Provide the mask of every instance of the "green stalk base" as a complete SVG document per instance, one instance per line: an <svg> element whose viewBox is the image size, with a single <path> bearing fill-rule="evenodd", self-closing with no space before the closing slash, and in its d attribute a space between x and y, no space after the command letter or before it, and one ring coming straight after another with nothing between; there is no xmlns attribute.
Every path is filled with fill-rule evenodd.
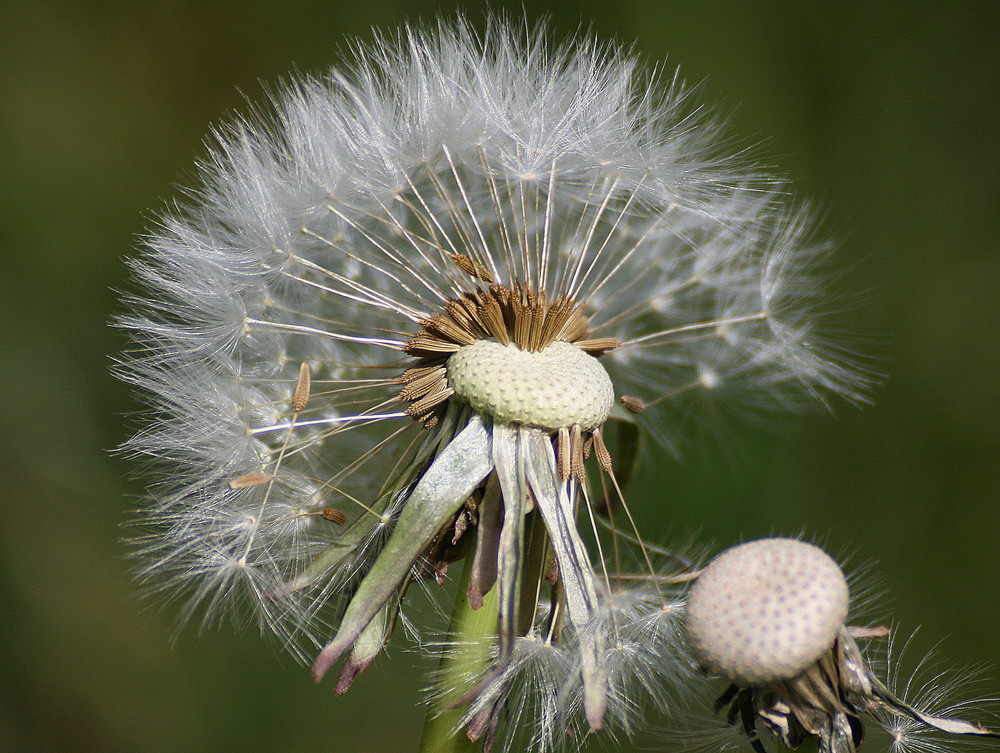
<svg viewBox="0 0 1000 753"><path fill-rule="evenodd" d="M439 664L436 676L432 702L427 715L419 749L420 753L473 753L481 747L481 742L471 741L460 724L465 711L465 707L449 708L471 689L471 683L489 667L497 630L497 587L493 588L485 597L481 608L474 610L470 607L467 596L472 557L468 555L456 597L447 637L448 647Z"/></svg>

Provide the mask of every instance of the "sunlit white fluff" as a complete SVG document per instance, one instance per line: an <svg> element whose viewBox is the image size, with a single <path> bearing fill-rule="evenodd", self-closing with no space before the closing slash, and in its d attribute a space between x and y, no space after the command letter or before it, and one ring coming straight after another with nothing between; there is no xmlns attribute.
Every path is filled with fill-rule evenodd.
<svg viewBox="0 0 1000 753"><path fill-rule="evenodd" d="M551 614L546 604L539 605L534 626L515 643L510 661L501 672L474 673L451 680L457 684L438 686L433 692L452 699L483 683L460 719L460 727L481 731L487 750L513 752L526 746L539 751L573 750L587 737L578 642L581 636L572 629L565 632L558 644L547 631ZM600 611L583 632L600 634L607 670L607 706L604 716L605 732L613 738L632 739L650 716L669 712L696 681L694 669L681 645L680 620L683 603L677 584L656 586L647 576L614 580L610 590L603 593ZM441 647L448 652L461 652L462 648L445 642Z"/></svg>

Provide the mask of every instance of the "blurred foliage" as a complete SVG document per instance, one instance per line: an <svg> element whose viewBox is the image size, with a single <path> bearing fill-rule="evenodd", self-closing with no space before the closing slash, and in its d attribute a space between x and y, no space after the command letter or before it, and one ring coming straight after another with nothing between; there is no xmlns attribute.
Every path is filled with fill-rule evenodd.
<svg viewBox="0 0 1000 753"><path fill-rule="evenodd" d="M0 462L0 749L14 751L408 751L418 735L420 678L412 652L394 650L341 699L256 636L219 631L200 638L188 631L170 648L170 614L136 602L128 578L120 527L141 488L126 479L127 463L106 453L126 437L136 405L107 372L124 339L106 326L126 277L123 261L164 202L178 198L210 125L292 70L319 71L340 60L350 37L452 9L451 4L400 0L394 3L266 2L7 0L0 6ZM901 4L741 2L528 2L523 4L531 18L549 15L559 33L584 27L619 40L703 87L704 102L722 102L738 144L754 144L824 210L824 231L842 239L835 263L839 328L859 336L857 350L877 356L887 377L868 410L836 405L836 419L820 413L714 431L722 441L691 441L679 462L646 464L631 495L643 529L682 539L694 534L719 546L768 533L808 533L857 564L877 560L888 602L875 612L894 615L904 627L924 626L918 645L950 636L942 651L957 661L1000 661L1000 476L1000 393L998 216L1000 212L998 6L994 3ZM472 18L482 17L481 3L463 4Z"/></svg>

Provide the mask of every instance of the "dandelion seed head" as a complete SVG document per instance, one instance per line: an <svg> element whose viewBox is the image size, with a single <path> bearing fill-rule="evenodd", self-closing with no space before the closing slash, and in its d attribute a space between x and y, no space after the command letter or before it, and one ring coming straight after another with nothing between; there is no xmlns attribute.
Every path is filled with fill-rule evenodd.
<svg viewBox="0 0 1000 753"><path fill-rule="evenodd" d="M685 630L689 645L703 669L730 680L730 686L712 704L716 711L726 710L726 726L740 729L755 750L767 750L761 740L765 738L792 750L813 739L820 753L855 753L870 731L892 750L944 751L971 739L980 747L1000 737L980 722L961 718L970 712L982 717L982 702L950 701L959 673L936 670L926 682L926 665L910 677L899 674L897 659L878 661L878 650L866 650L868 641L886 641L886 653L893 654L893 631L884 626L863 627L846 625L849 601L847 581L838 565L819 547L794 539L773 538L754 541L731 548L711 562L699 575L686 604Z"/></svg>
<svg viewBox="0 0 1000 753"><path fill-rule="evenodd" d="M697 394L785 407L838 395L860 400L865 380L851 359L826 344L818 319L812 271L824 248L810 242L808 210L790 205L780 182L722 153L717 128L678 80L659 80L628 51L583 37L554 45L547 34L494 16L479 34L461 19L375 36L344 68L291 80L274 91L267 107L219 127L186 204L166 212L132 267L141 289L120 322L136 339L119 370L143 394L151 413L124 450L142 460L151 490L134 543L140 580L151 592L182 601L181 620L252 619L300 656L323 645L311 668L317 681L344 656L340 693L387 642L409 581L445 582L450 564L465 557L470 571L469 604L497 592L497 636L488 681L471 702L470 730L483 734L501 718L495 702L518 702L509 690L523 676L537 698L541 741L565 729L634 728L641 695L657 706L668 702L656 669L678 652L675 594L615 588L622 539L642 550L648 577L657 579L648 547L632 526L603 431L620 399L643 431L671 444L684 404ZM588 463L600 475L610 501L602 511L586 486ZM623 520L599 528L618 506Z"/></svg>
<svg viewBox="0 0 1000 753"><path fill-rule="evenodd" d="M791 678L802 673L833 645L848 613L849 597L847 582L837 563L817 546L794 539L773 538L754 541L734 547L713 560L699 577L689 597L685 624L691 647L701 663L713 673L722 675L739 684L750 685Z"/></svg>

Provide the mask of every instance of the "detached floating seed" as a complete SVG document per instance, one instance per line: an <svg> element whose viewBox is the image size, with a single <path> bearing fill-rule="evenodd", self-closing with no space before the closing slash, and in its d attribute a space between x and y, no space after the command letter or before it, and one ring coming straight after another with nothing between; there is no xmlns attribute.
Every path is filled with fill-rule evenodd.
<svg viewBox="0 0 1000 753"><path fill-rule="evenodd" d="M849 591L845 577L836 562L819 547L795 539L773 538L754 541L730 549L715 559L698 578L691 593L687 608L686 627L689 641L698 659L707 670L742 685L756 684L795 677L806 670L831 648L848 613Z"/></svg>

